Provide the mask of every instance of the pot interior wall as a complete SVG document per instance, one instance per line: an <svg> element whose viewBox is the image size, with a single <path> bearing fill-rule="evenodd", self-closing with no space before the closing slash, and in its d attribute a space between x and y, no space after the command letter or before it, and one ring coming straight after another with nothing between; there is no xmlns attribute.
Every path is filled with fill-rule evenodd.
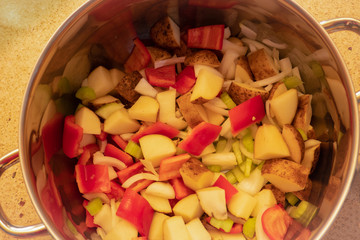
<svg viewBox="0 0 360 240"><path fill-rule="evenodd" d="M159 18L168 15L183 28L187 26L198 26L224 23L231 28L231 32L236 35L240 32L239 23L243 19L270 24L279 36L288 43L289 48L279 53L281 57L297 51L302 54L293 54L292 62L300 66L307 62L299 56L311 56L323 65L331 66L331 81L324 80L329 88L325 91L331 96L332 89L336 89L343 94L333 94L335 113L330 111L326 128L315 120L312 123L319 137L323 142L318 166L312 176L313 190L309 201L321 206L317 219L312 226L314 238L321 235L325 226L329 224L329 217L334 218L333 213L343 192L343 186L347 184L354 153L352 149L354 143L352 114L349 93L352 89L349 81L344 74L343 66L328 40L318 28L313 26L313 21L300 14L301 10L297 9L294 5L283 1L258 0L254 1L236 0L225 1L221 0L177 0L173 1L157 0L111 0L107 1L91 1L86 4L59 29L41 56L32 76L23 108L21 139L22 164L24 175L31 197L40 216L54 237L71 239L73 234L68 228L69 220L79 229L84 230L84 212L81 207L82 199L78 192L73 173L76 160L66 158L59 152L43 151L48 139L43 129L50 124L61 124L61 118L56 118L55 112L69 113L73 112L77 105L77 101L69 95L53 94L54 82L67 73L72 87L78 87L91 69L101 65L109 68L122 66L133 46L132 40L137 36L145 42L149 37L149 29ZM312 78L305 87L312 93L324 94L320 88L312 87ZM61 130L52 133L52 142L61 141ZM339 145L337 144L339 130L344 133ZM56 111L50 111L49 104L56 105ZM330 109L331 102L322 101ZM344 106L338 113L336 110L337 106ZM87 236L91 235L91 231L86 231ZM56 186L57 193L52 186Z"/></svg>

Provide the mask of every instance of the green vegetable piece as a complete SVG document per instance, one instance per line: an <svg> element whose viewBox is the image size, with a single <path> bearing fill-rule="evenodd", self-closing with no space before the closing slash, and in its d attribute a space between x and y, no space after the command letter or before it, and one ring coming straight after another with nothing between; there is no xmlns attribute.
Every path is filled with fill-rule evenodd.
<svg viewBox="0 0 360 240"><path fill-rule="evenodd" d="M90 201L89 202L87 206L85 207L90 214L92 216L93 216L98 213L101 209L103 205L101 204L103 204L100 198L96 198Z"/></svg>
<svg viewBox="0 0 360 240"><path fill-rule="evenodd" d="M243 228L243 233L246 237L246 238L250 239L248 238L253 238L255 233L255 227L256 221L256 217L252 218L250 218L244 223Z"/></svg>
<svg viewBox="0 0 360 240"><path fill-rule="evenodd" d="M242 154L240 150L240 143L239 141L235 141L232 145L232 149L236 157L236 159L239 166L243 161Z"/></svg>
<svg viewBox="0 0 360 240"><path fill-rule="evenodd" d="M220 138L217 143L216 146L216 152L219 153L223 152L226 146L227 142L228 141L224 138Z"/></svg>
<svg viewBox="0 0 360 240"><path fill-rule="evenodd" d="M226 232L230 232L234 223L232 219L228 218L229 219L223 220L221 222L221 226L220 228L224 230Z"/></svg>
<svg viewBox="0 0 360 240"><path fill-rule="evenodd" d="M299 128L297 128L297 129L301 135L304 141L308 140L307 135L304 130L303 130Z"/></svg>
<svg viewBox="0 0 360 240"><path fill-rule="evenodd" d="M78 89L75 95L75 97L83 101L88 101L92 100L96 98L96 94L94 90L92 88L88 87L82 87Z"/></svg>
<svg viewBox="0 0 360 240"><path fill-rule="evenodd" d="M237 181L236 177L234 175L231 171L229 171L225 173L225 175L227 179L231 184L235 184Z"/></svg>
<svg viewBox="0 0 360 240"><path fill-rule="evenodd" d="M66 219L66 224L71 233L75 235L79 234L79 233L76 228L73 224L69 219Z"/></svg>
<svg viewBox="0 0 360 240"><path fill-rule="evenodd" d="M123 104L114 102L113 103L109 103L102 106L94 112L97 114L97 115L104 119L106 119L113 113L118 110L122 109L124 106Z"/></svg>
<svg viewBox="0 0 360 240"><path fill-rule="evenodd" d="M125 148L125 152L129 154L137 159L139 159L143 158L142 150L141 149L139 145L132 141L129 141L126 147Z"/></svg>
<svg viewBox="0 0 360 240"><path fill-rule="evenodd" d="M245 166L244 173L245 177L249 177L252 170L252 159L248 158L247 158L245 162Z"/></svg>
<svg viewBox="0 0 360 240"><path fill-rule="evenodd" d="M222 221L217 219L213 217L211 217L210 222L210 224L214 227L218 229L220 229L220 228L222 225Z"/></svg>
<svg viewBox="0 0 360 240"><path fill-rule="evenodd" d="M294 206L298 203L299 199L292 193L288 192L290 193L286 193L285 196L286 199L290 205Z"/></svg>
<svg viewBox="0 0 360 240"><path fill-rule="evenodd" d="M284 83L288 90L289 89L296 88L302 84L302 81L296 76L287 76L289 77L285 77L283 80Z"/></svg>
<svg viewBox="0 0 360 240"><path fill-rule="evenodd" d="M255 152L254 151L254 142L253 138L251 134L251 132L248 132L247 134L243 136L242 141L242 143L248 152L249 151L251 153Z"/></svg>
<svg viewBox="0 0 360 240"><path fill-rule="evenodd" d="M217 165L210 165L206 167L208 168L208 169L213 172L221 172L221 166Z"/></svg>
<svg viewBox="0 0 360 240"><path fill-rule="evenodd" d="M319 63L314 61L315 62L311 62L310 65L311 68L315 76L320 79L324 77L325 75L325 74L322 67Z"/></svg>
<svg viewBox="0 0 360 240"><path fill-rule="evenodd" d="M79 105L78 103L77 109L76 107L75 113L81 109L83 106L84 108L84 105L80 103Z"/></svg>
<svg viewBox="0 0 360 240"><path fill-rule="evenodd" d="M227 92L223 92L220 97L223 102L224 102L228 109L231 109L237 106L236 105L235 103L231 98Z"/></svg>
<svg viewBox="0 0 360 240"><path fill-rule="evenodd" d="M259 164L258 164L257 168L260 170L261 170L265 162L266 161L263 161Z"/></svg>
<svg viewBox="0 0 360 240"><path fill-rule="evenodd" d="M239 166L235 166L237 167L234 167L231 171L233 175L234 175L238 182L241 182L245 177L244 173L240 170Z"/></svg>
<svg viewBox="0 0 360 240"><path fill-rule="evenodd" d="M305 227L307 227L316 215L318 211L318 207L308 202L303 200L304 201L301 201L297 207L293 207L289 213L291 217L296 219L299 222Z"/></svg>

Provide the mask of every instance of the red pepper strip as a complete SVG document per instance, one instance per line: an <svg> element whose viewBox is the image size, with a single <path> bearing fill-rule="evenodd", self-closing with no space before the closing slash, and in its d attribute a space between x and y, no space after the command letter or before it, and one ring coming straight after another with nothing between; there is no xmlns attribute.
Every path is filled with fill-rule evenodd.
<svg viewBox="0 0 360 240"><path fill-rule="evenodd" d="M77 164L82 165L86 165L90 159L91 157L90 151L89 149L85 149L81 155L77 163Z"/></svg>
<svg viewBox="0 0 360 240"><path fill-rule="evenodd" d="M42 130L42 141L45 154L45 158L46 162L50 161L50 160L54 154L60 150L62 146L62 141L63 131L64 119L63 115L59 113L57 113L45 124Z"/></svg>
<svg viewBox="0 0 360 240"><path fill-rule="evenodd" d="M95 193L99 192L108 193L112 190L111 189L108 171L108 166L102 165L90 164L92 165L75 165L75 175L78 186L80 193Z"/></svg>
<svg viewBox="0 0 360 240"><path fill-rule="evenodd" d="M226 202L227 204L230 199L231 199L233 195L237 193L239 191L223 176L221 174L213 185L214 186L216 186L225 190L225 194Z"/></svg>
<svg viewBox="0 0 360 240"><path fill-rule="evenodd" d="M195 73L194 71L194 67L192 66L186 66L176 77L176 82L174 86L172 87L176 89L178 93L183 94L184 94L191 90L194 85L196 81Z"/></svg>
<svg viewBox="0 0 360 240"><path fill-rule="evenodd" d="M103 128L104 126L103 122L101 125L101 133L99 135L95 135L95 137L101 141L103 141L107 139L108 133L104 132Z"/></svg>
<svg viewBox="0 0 360 240"><path fill-rule="evenodd" d="M140 162L138 162L124 169L117 172L118 177L122 185L129 177L130 177L134 175L143 171L144 167L144 165Z"/></svg>
<svg viewBox="0 0 360 240"><path fill-rule="evenodd" d="M147 67L151 59L151 56L144 44L137 38L135 39L134 40L134 47L129 57L126 61L124 65L125 71L126 73L130 73L134 71L138 71Z"/></svg>
<svg viewBox="0 0 360 240"><path fill-rule="evenodd" d="M83 135L83 130L79 125L75 124L75 117L72 115L68 115L65 119L63 130L63 135L62 142L63 150L64 154L68 156L70 158L74 158L78 156L82 153L82 149L80 149L80 143L82 139Z"/></svg>
<svg viewBox="0 0 360 240"><path fill-rule="evenodd" d="M92 216L86 209L87 204L88 206L88 201L86 200L84 200L83 204L82 204L86 211L86 217L85 222L86 226L90 228L97 227L99 226L94 223L94 216Z"/></svg>
<svg viewBox="0 0 360 240"><path fill-rule="evenodd" d="M262 218L261 220L264 231L268 237L272 240L283 240L288 229L293 220L289 215L283 208L278 205L269 208L262 214Z"/></svg>
<svg viewBox="0 0 360 240"><path fill-rule="evenodd" d="M175 179L170 179L169 181L172 186L173 187L175 192L175 196L177 200L180 200L184 198L189 195L194 193L194 191L186 186L183 181L182 178L173 178Z"/></svg>
<svg viewBox="0 0 360 240"><path fill-rule="evenodd" d="M196 28L188 29L188 35L187 46L190 48L200 48L207 49L220 50L222 49L224 34L224 25L208 25L210 26L205 26Z"/></svg>
<svg viewBox="0 0 360 240"><path fill-rule="evenodd" d="M147 187L152 183L154 182L153 180L143 179L141 180L140 180L132 184L129 188L136 192L139 192Z"/></svg>
<svg viewBox="0 0 360 240"><path fill-rule="evenodd" d="M83 151L89 150L91 157L95 152L100 151L100 150L99 146L95 143L91 144L89 144L83 147Z"/></svg>
<svg viewBox="0 0 360 240"><path fill-rule="evenodd" d="M176 81L176 76L175 65L169 65L164 67L156 68L146 68L145 71L146 76L149 83L153 86L155 86L167 88L174 85Z"/></svg>
<svg viewBox="0 0 360 240"><path fill-rule="evenodd" d="M231 124L231 130L233 135L236 135L242 130L254 123L257 123L261 121L265 115L264 103L263 102L259 94L256 96L248 100L229 110L229 116Z"/></svg>
<svg viewBox="0 0 360 240"><path fill-rule="evenodd" d="M120 203L120 205L116 213L116 215L128 221L134 225L142 236L148 236L154 212L154 211L148 202L140 195L132 189L127 189Z"/></svg>
<svg viewBox="0 0 360 240"><path fill-rule="evenodd" d="M182 164L189 160L191 156L188 154L183 154L179 155L163 159L160 164L159 173L159 181L166 181L173 178L177 178L181 177L179 170L181 168Z"/></svg>
<svg viewBox="0 0 360 240"><path fill-rule="evenodd" d="M203 122L194 127L193 129L190 133L184 140L180 142L178 146L189 153L197 156L201 154L203 150L217 138L222 128L223 127L219 126L209 123L205 122Z"/></svg>
<svg viewBox="0 0 360 240"><path fill-rule="evenodd" d="M111 135L112 140L123 150L125 150L126 147L128 142L124 140L121 136L117 135Z"/></svg>
<svg viewBox="0 0 360 240"><path fill-rule="evenodd" d="M107 144L105 148L104 154L105 156L109 156L120 160L121 161L127 166L129 166L133 164L134 163L132 157L128 154L115 146L111 144Z"/></svg>
<svg viewBox="0 0 360 240"><path fill-rule="evenodd" d="M147 135L154 134L158 134L166 136L172 139L173 138L179 134L179 130L171 126L161 122L157 122L145 128L140 129L140 130L131 137L132 138L130 139L136 143L138 143L140 138Z"/></svg>
<svg viewBox="0 0 360 240"><path fill-rule="evenodd" d="M125 190L120 184L119 184L114 181L111 181L110 184L111 189L110 193L107 194L107 195L109 198L110 199L114 198L117 202L119 200L123 197Z"/></svg>

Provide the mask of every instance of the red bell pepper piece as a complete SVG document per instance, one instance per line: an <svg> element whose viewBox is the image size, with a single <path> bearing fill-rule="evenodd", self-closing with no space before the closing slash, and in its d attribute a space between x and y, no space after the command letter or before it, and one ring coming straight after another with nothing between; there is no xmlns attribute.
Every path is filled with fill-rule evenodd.
<svg viewBox="0 0 360 240"><path fill-rule="evenodd" d="M176 82L174 86L172 87L176 89L178 93L183 94L184 94L191 90L194 85L195 85L196 79L195 75L194 68L193 66L186 66L176 77Z"/></svg>
<svg viewBox="0 0 360 240"><path fill-rule="evenodd" d="M46 162L50 161L53 155L61 149L63 132L64 119L63 115L59 113L57 113L45 124L42 130L42 136L41 134L43 146L44 149Z"/></svg>
<svg viewBox="0 0 360 240"><path fill-rule="evenodd" d="M138 143L140 138L141 138L144 136L152 134L158 134L166 136L172 139L173 138L179 134L179 130L171 126L161 122L157 122L145 128L141 129L131 137L131 140L136 143Z"/></svg>
<svg viewBox="0 0 360 240"><path fill-rule="evenodd" d="M189 153L197 156L201 154L203 150L217 138L221 131L222 127L206 122L202 122L196 126L184 140L180 142L178 146Z"/></svg>
<svg viewBox="0 0 360 240"><path fill-rule="evenodd" d="M116 215L128 221L134 225L142 236L148 236L154 212L154 211L148 202L140 195L136 192L131 189L127 189L121 201L118 209Z"/></svg>
<svg viewBox="0 0 360 240"><path fill-rule="evenodd" d="M125 150L126 147L128 142L124 140L121 136L117 135L111 135L112 140L123 150Z"/></svg>
<svg viewBox="0 0 360 240"><path fill-rule="evenodd" d="M108 171L108 166L104 165L100 165L92 164L90 165L76 165L75 168L75 174L76 180L80 193L93 193L100 192L107 193L111 191L111 189Z"/></svg>
<svg viewBox="0 0 360 240"><path fill-rule="evenodd" d="M194 191L186 186L183 181L182 178L174 178L169 180L170 183L174 189L175 193L175 196L177 200L180 200L191 194L195 193Z"/></svg>
<svg viewBox="0 0 360 240"><path fill-rule="evenodd" d="M152 183L154 182L153 180L143 179L141 180L140 180L132 184L129 188L136 192L139 192L147 187Z"/></svg>
<svg viewBox="0 0 360 240"><path fill-rule="evenodd" d="M144 167L144 165L140 162L138 162L124 169L117 172L118 177L120 181L122 184L130 177L134 175L143 171Z"/></svg>
<svg viewBox="0 0 360 240"><path fill-rule="evenodd" d="M192 157L188 154L183 154L175 156L163 159L160 164L159 173L159 180L162 181L166 181L173 178L177 178L181 177L179 170L181 168L182 164L189 160Z"/></svg>
<svg viewBox="0 0 360 240"><path fill-rule="evenodd" d="M90 228L97 227L98 227L98 225L94 223L94 216L92 216L86 209L87 204L88 206L88 202L89 201L85 200L83 202L83 204L82 204L86 211L86 215L85 222L86 226Z"/></svg>
<svg viewBox="0 0 360 240"><path fill-rule="evenodd" d="M103 128L104 126L103 122L101 125L101 133L99 135L95 135L97 139L100 139L98 140L103 141L107 139L108 133L104 132Z"/></svg>
<svg viewBox="0 0 360 240"><path fill-rule="evenodd" d="M276 206L271 207L264 211L262 215L261 222L262 220L262 226L267 236L272 240L284 239L286 233L293 220L289 215L283 208L278 205L274 205Z"/></svg>
<svg viewBox="0 0 360 240"><path fill-rule="evenodd" d="M123 197L125 190L121 185L114 181L111 181L110 183L111 191L106 195L110 198L109 199L115 198L114 199L118 201L119 200Z"/></svg>
<svg viewBox="0 0 360 240"><path fill-rule="evenodd" d="M145 71L146 76L149 83L154 86L162 87L167 88L174 85L176 81L176 76L175 65L167 65L169 66L165 66L158 68L146 68Z"/></svg>
<svg viewBox="0 0 360 240"><path fill-rule="evenodd" d="M231 130L233 135L237 134L242 130L254 123L257 123L261 121L265 115L265 111L264 104L260 96L261 95L258 95L248 100L229 110L229 116L231 124Z"/></svg>
<svg viewBox="0 0 360 240"><path fill-rule="evenodd" d="M100 151L100 150L99 146L95 143L91 144L89 144L83 147L83 151L89 150L91 157L95 152Z"/></svg>
<svg viewBox="0 0 360 240"><path fill-rule="evenodd" d="M226 201L228 204L228 202L232 197L232 196L238 192L238 190L223 176L221 174L213 185L214 186L216 186L225 190L225 195Z"/></svg>
<svg viewBox="0 0 360 240"><path fill-rule="evenodd" d="M205 26L196 28L188 29L188 34L187 47L192 48L200 48L207 49L220 50L222 49L224 34L224 25L208 25L210 26Z"/></svg>
<svg viewBox="0 0 360 240"><path fill-rule="evenodd" d="M75 117L74 115L70 115L65 118L63 132L62 145L64 154L68 156L69 158L73 158L79 156L82 152L83 151L80 147L80 143L82 139L83 135L83 130L79 125L75 124Z"/></svg>
<svg viewBox="0 0 360 240"><path fill-rule="evenodd" d="M90 151L89 149L85 149L81 155L77 163L77 164L82 165L86 165L90 159L91 157Z"/></svg>
<svg viewBox="0 0 360 240"><path fill-rule="evenodd" d="M128 154L115 146L111 144L107 144L105 148L104 155L107 156L113 157L120 160L121 161L128 166L132 165L134 163L132 157Z"/></svg>
<svg viewBox="0 0 360 240"><path fill-rule="evenodd" d="M125 63L124 65L125 71L126 73L130 73L134 71L138 71L147 67L151 59L151 56L149 52L143 43L137 38L135 39L134 40L134 47L129 57Z"/></svg>

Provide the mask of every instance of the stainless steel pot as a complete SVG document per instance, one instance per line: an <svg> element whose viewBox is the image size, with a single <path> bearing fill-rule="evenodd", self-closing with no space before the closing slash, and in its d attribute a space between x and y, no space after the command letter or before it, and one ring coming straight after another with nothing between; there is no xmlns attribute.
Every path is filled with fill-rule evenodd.
<svg viewBox="0 0 360 240"><path fill-rule="evenodd" d="M75 196L66 191L65 184L57 182L51 169L65 169L67 164L49 167L49 156L43 151L42 130L54 114L46 110L50 100L67 101L55 95L49 95L47 91L54 77L62 74L67 63L73 61L72 67L78 74L70 81L76 87L83 77L82 57L89 57L98 64L110 64L106 59L111 59L111 64L121 64L127 57L132 46L132 39L137 35L142 39L148 38L148 30L161 16L169 15L182 26L224 23L229 26L233 32L239 31L238 22L243 19L256 20L272 25L291 47L295 47L307 56L314 58L323 64L331 66L331 80L327 81L336 105L342 131L346 132L338 144L330 139L321 154L321 162L316 176L314 176L315 189L312 193L312 200L321 207L318 216L312 227L312 239L320 239L334 220L345 199L350 187L356 167L359 143L359 122L357 98L360 94L355 94L349 75L339 53L327 33L344 30L360 33L360 21L353 19L336 19L320 23L316 22L306 11L292 1L260 0L249 1L245 0L121 0L90 0L75 12L61 27L52 38L40 57L29 82L23 104L21 116L19 150L14 151L0 159L0 175L20 159L25 183L33 203L43 223L35 226L14 226L8 221L0 206L0 227L13 236L28 237L42 233L47 230L55 239L75 239L71 226L82 227L82 214L77 212ZM59 191L53 196L55 184Z"/></svg>

